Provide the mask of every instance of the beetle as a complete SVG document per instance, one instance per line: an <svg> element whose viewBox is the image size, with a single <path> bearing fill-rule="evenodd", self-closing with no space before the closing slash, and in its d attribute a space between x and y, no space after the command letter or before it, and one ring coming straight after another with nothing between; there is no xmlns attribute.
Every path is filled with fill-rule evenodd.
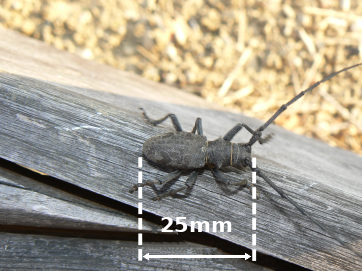
<svg viewBox="0 0 362 271"><path fill-rule="evenodd" d="M234 183L229 182L219 169L228 166L232 166L238 168L244 168L248 165L242 162L246 159L251 160L251 146L243 143L232 143L231 139L244 127L251 133L255 132L250 127L244 124L238 124L233 128L222 138L221 137L213 141L207 141L207 138L203 135L202 122L202 118L197 118L194 128L191 132L183 132L180 124L177 118L174 114L169 114L158 120L151 120L142 108L140 108L147 123L154 125L161 123L170 117L176 131L167 133L153 137L145 141L143 145L143 153L149 160L162 165L177 169L177 170L156 181L149 181L142 185L140 184L135 185L130 191L131 193L141 186L159 184L164 184L180 175L183 170L193 170L184 187L172 190L161 195L157 195L154 199L159 200L166 197L171 196L187 188L191 188L195 182L198 174L198 169L208 166L218 180L223 183L229 185L241 185L246 186L250 189L252 185L247 183L246 179ZM271 139L272 135L269 135L264 138L257 139L261 144L265 143Z"/></svg>
<svg viewBox="0 0 362 271"><path fill-rule="evenodd" d="M168 114L161 119L155 120L150 119L142 108L144 118L146 122L152 125L156 125L161 123L170 118L176 131L162 134L151 138L145 141L143 145L143 154L150 160L158 164L171 167L178 170L170 173L159 180L134 185L129 192L132 193L139 187L150 186L157 184L164 184L180 175L183 170L193 170L183 187L156 196L154 199L159 200L166 197L171 196L187 188L191 188L195 182L198 174L198 169L202 168L206 166L212 171L216 179L223 183L231 185L244 185L250 188L251 186L246 180L230 183L219 169L228 166L232 166L238 168L243 168L248 167L269 184L281 197L286 199L320 228L327 233L344 246L355 252L358 256L362 257L361 255L317 221L279 188L257 167L252 168L251 155L252 147L257 141L261 144L268 142L273 135L270 134L262 138L262 132L282 113L292 104L308 92L312 90L322 83L343 72L361 65L360 63L333 73L301 92L288 102L280 107L264 124L255 130L251 129L248 125L241 123L236 124L231 130L227 132L223 138L219 138L213 141L207 141L207 138L203 135L202 122L201 118L197 118L194 126L191 132L184 132L177 118L174 114ZM232 143L231 139L244 127L251 135L249 142L245 143Z"/></svg>

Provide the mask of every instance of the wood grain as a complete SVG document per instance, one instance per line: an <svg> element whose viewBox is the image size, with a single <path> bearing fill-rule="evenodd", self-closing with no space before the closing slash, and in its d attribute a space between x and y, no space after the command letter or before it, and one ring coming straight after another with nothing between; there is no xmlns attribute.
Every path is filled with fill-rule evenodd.
<svg viewBox="0 0 362 271"><path fill-rule="evenodd" d="M271 269L256 266L251 262L239 259L210 259L206 260L188 259L154 259L138 261L137 256L138 247L135 242L131 242L115 240L104 240L33 235L27 234L22 235L7 233L0 233L0 269L16 269L23 270L27 269L68 270L186 270L239 270L266 271ZM144 243L144 249L151 254L176 254L180 255L189 254L219 255L224 253L216 248L212 248L205 246L188 242L174 244L160 243L156 245L153 243Z"/></svg>
<svg viewBox="0 0 362 271"><path fill-rule="evenodd" d="M47 81L25 76L13 70L5 70L1 63L0 86L0 157L37 170L93 192L132 206L137 206L137 195L128 193L129 188L137 181L137 160L142 154L142 144L148 138L172 130L172 125L166 123L161 127L147 126L137 108L143 106L151 117L158 118L170 112L177 114L184 130L191 130L197 116L202 118L205 135L211 140L223 135L238 122L243 122L256 129L262 122L241 115L223 111L198 107L157 102L149 99L145 93L144 99L96 90L98 85L122 85L122 92L131 92L135 87L141 92L153 88L152 93L159 91L156 86L143 85L141 78L134 86L135 77L127 83L116 77L102 79L102 74L118 71L92 63L93 70L98 66L98 76L92 89L73 85L72 80L77 80L76 75L69 81L70 85L49 79L57 76L48 70ZM253 154L257 159L257 165L280 187L316 219L356 249L362 253L362 167L362 159L352 153L327 146L320 142L302 137L273 126L266 130L276 135L271 143L264 145L254 145ZM261 198L257 203L257 251L315 270L360 270L362 265L362 260L318 228L286 201L282 199L263 180L257 180ZM200 171L198 179L192 190L183 195L156 202L151 200L155 193L150 189L144 189L143 207L147 211L162 217L185 217L188 224L192 221L231 221L232 233L209 233L251 249L251 206L252 200L248 190L240 188L229 188L216 183L209 170ZM144 159L143 180L157 179L171 171ZM251 181L251 172L237 172L230 170L225 173L231 181L247 178ZM243 132L235 137L234 142L247 141L251 135ZM186 172L172 187L177 187L188 177ZM66 53L67 65L73 60ZM17 63L17 70L24 70L21 63ZM87 75L83 74L80 79L84 81ZM6 59L8 68L12 60ZM75 62L82 61L73 56ZM53 61L52 68L57 67Z"/></svg>
<svg viewBox="0 0 362 271"><path fill-rule="evenodd" d="M0 204L1 206L0 225L11 225L33 227L56 228L86 230L133 232L138 232L138 222L137 217L123 213L88 200L81 198L48 185L23 176L0 167ZM160 226L145 221L143 224L143 232L157 232L161 230Z"/></svg>

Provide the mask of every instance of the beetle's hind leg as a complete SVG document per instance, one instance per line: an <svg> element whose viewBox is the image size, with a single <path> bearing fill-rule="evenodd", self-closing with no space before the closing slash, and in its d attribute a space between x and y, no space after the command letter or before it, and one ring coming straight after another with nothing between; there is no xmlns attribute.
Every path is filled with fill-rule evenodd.
<svg viewBox="0 0 362 271"><path fill-rule="evenodd" d="M170 117L174 127L176 131L182 132L182 128L176 116L177 115L171 114L173 113L168 114L162 118L157 120L153 120L149 118L143 108L139 108L142 112L145 119L147 123L149 123L153 125L155 125L159 124L163 122L169 117Z"/></svg>
<svg viewBox="0 0 362 271"><path fill-rule="evenodd" d="M186 181L185 185L182 187L175 189L173 189L167 192L156 196L157 197L151 198L154 200L160 200L163 198L174 195L181 191L192 187L196 181L198 175L198 171L196 170L194 171L193 171Z"/></svg>
<svg viewBox="0 0 362 271"><path fill-rule="evenodd" d="M211 170L218 181L225 184L226 185L240 186L244 186L249 189L250 193L252 193L252 190L253 184L249 183L246 178L242 180L237 182L230 182L225 176L222 172L215 168L211 168ZM259 198L259 193L260 192L256 191L257 197L258 200Z"/></svg>
<svg viewBox="0 0 362 271"><path fill-rule="evenodd" d="M150 186L157 185L161 185L165 184L170 181L176 178L180 175L182 171L181 170L177 170L166 175L158 180L154 181L148 181L144 183L138 183L134 185L133 186L129 191L129 193L132 193L138 190L138 187Z"/></svg>

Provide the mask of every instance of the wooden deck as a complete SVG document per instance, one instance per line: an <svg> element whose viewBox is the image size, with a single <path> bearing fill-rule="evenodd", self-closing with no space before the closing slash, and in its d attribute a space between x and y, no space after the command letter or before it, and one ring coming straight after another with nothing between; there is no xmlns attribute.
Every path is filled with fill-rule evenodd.
<svg viewBox="0 0 362 271"><path fill-rule="evenodd" d="M257 201L257 241L258 261L230 260L154 259L138 261L137 234L138 230L137 193L127 193L138 177L138 157L142 157L142 144L148 138L172 130L170 122L156 127L145 124L138 108L143 106L151 117L157 118L171 112L177 115L185 131L191 130L197 117L202 117L205 135L211 140L223 135L237 123L242 122L256 129L262 122L228 111L192 95L109 67L85 60L8 30L0 29L0 162L0 268L92 269L103 270L153 270L239 270L296 269L300 266L314 270L362 270L362 259L323 232L260 179L257 185L262 197ZM266 130L275 134L273 141L265 145L255 145L253 151L258 166L281 188L314 217L343 240L362 254L362 158L346 151L330 147L320 142L293 134L278 127L272 126ZM144 254L235 254L249 252L252 247L251 210L252 199L248 189L223 186L217 183L209 170L203 170L191 191L156 202L151 200L155 193L149 188L143 188L143 213ZM231 221L232 232L165 234L160 232L162 217L185 217L188 224L192 221ZM143 180L158 179L173 170L155 164L143 158ZM243 178L251 179L251 171L226 171L227 177L233 181ZM251 135L243 132L234 137L235 142L246 142ZM173 188L181 185L188 175L186 171L178 182L173 183Z"/></svg>

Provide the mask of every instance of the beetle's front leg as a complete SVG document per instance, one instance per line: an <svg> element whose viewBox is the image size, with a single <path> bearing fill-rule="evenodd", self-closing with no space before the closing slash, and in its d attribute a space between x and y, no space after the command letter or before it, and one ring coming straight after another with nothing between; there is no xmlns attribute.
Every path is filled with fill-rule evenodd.
<svg viewBox="0 0 362 271"><path fill-rule="evenodd" d="M241 123L239 123L236 125L230 130L227 133L223 138L226 141L231 141L231 140L244 126L249 133L253 134L254 132L250 127L245 124Z"/></svg>
<svg viewBox="0 0 362 271"><path fill-rule="evenodd" d="M254 135L255 131L253 131L250 127L245 124L241 123L239 123L236 125L229 131L227 133L223 138L225 141L231 141L231 140L243 127L246 128L247 131L253 135ZM260 139L258 140L260 144L263 144L271 140L273 134L268 134L268 135L262 138L258 138Z"/></svg>
<svg viewBox="0 0 362 271"><path fill-rule="evenodd" d="M253 184L249 183L246 178L242 180L237 182L230 182L225 176L222 172L215 168L211 168L211 170L217 180L227 185L240 186L244 186L248 188L251 194L252 192L252 190ZM257 199L259 199L259 193L257 189Z"/></svg>

